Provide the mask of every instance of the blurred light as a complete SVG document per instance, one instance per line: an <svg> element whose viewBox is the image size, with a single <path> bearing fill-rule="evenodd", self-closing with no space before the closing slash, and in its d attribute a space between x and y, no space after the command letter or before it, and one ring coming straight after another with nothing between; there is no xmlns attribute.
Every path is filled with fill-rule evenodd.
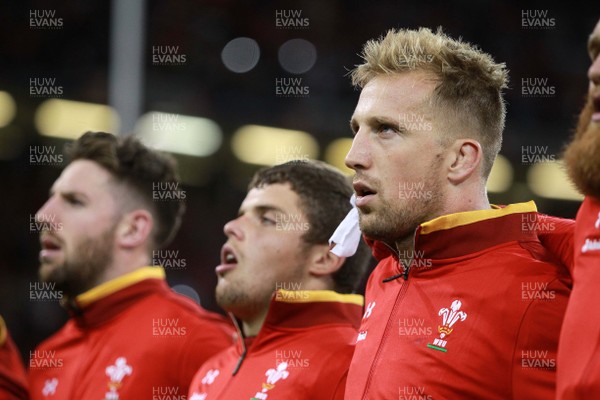
<svg viewBox="0 0 600 400"><path fill-rule="evenodd" d="M506 192L512 186L514 173L510 161L505 157L499 154L494 163L487 182L487 190L490 192L497 192L495 193Z"/></svg>
<svg viewBox="0 0 600 400"><path fill-rule="evenodd" d="M317 59L317 52L315 46L309 41L302 39L293 39L284 43L280 48L278 54L279 62L283 69L292 74L301 74L310 70L314 65Z"/></svg>
<svg viewBox="0 0 600 400"><path fill-rule="evenodd" d="M8 92L4 91L0 91L0 128L4 127L10 124L10 123L14 118L16 114L16 104L12 96Z"/></svg>
<svg viewBox="0 0 600 400"><path fill-rule="evenodd" d="M43 102L36 111L35 116L35 125L38 131L41 135L68 139L76 139L87 131L101 131L111 133L118 132L120 120L117 113L113 108L105 105L58 99L50 99Z"/></svg>
<svg viewBox="0 0 600 400"><path fill-rule="evenodd" d="M547 198L566 200L575 200L579 201L583 200L583 195L576 190L574 185L569 179L562 161L557 162L539 163L530 167L527 174L527 181L530 188L536 195Z"/></svg>
<svg viewBox="0 0 600 400"><path fill-rule="evenodd" d="M222 132L217 123L209 119L197 117L157 112L152 111L142 115L136 123L134 131L143 143L150 147L167 152L201 157L205 157L213 154L220 148L222 141Z"/></svg>
<svg viewBox="0 0 600 400"><path fill-rule="evenodd" d="M191 287L191 286L183 284L177 284L179 285L174 285L171 289L176 292L189 298L195 302L196 304L201 305L201 300L199 295L196 290Z"/></svg>
<svg viewBox="0 0 600 400"><path fill-rule="evenodd" d="M260 56L260 49L256 41L250 38L244 37L239 37L228 42L223 49L221 55L222 61L227 68L233 72L240 73L244 73L249 71L255 67L259 60Z"/></svg>
<svg viewBox="0 0 600 400"><path fill-rule="evenodd" d="M353 140L352 138L343 138L335 140L329 144L325 152L325 161L331 165L337 168L345 174L350 175L355 172L351 169L346 167L344 161L346 156L350 150Z"/></svg>
<svg viewBox="0 0 600 400"><path fill-rule="evenodd" d="M313 159L317 157L319 150L318 142L307 132L255 125L247 125L238 129L234 134L232 141L232 149L237 158L247 163L269 166L286 162L292 160L304 160Z"/></svg>

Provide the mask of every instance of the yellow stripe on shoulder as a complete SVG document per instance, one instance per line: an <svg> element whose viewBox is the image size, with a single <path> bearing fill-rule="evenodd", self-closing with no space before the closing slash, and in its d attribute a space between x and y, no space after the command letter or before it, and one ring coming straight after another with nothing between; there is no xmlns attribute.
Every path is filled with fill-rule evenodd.
<svg viewBox="0 0 600 400"><path fill-rule="evenodd" d="M163 268L158 266L146 266L138 269L134 271L111 280L97 286L83 293L76 297L77 302L82 308L93 302L108 295L146 279L165 279L165 272Z"/></svg>
<svg viewBox="0 0 600 400"><path fill-rule="evenodd" d="M354 304L361 306L364 306L364 298L362 295L354 294L343 294L328 290L287 290L279 289L275 295L275 300L280 302L295 303L324 302L334 302Z"/></svg>
<svg viewBox="0 0 600 400"><path fill-rule="evenodd" d="M478 222L485 220L497 218L512 214L537 212L537 208L533 200L528 202L512 204L502 208L495 206L491 209L455 213L442 216L421 224L421 229L420 234L428 234L434 232L453 228Z"/></svg>

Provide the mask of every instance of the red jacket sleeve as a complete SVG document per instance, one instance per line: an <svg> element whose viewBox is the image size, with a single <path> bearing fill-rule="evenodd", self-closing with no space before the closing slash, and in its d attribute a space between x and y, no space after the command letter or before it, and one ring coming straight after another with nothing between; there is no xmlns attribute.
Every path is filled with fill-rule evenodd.
<svg viewBox="0 0 600 400"><path fill-rule="evenodd" d="M27 382L26 372L19 353L16 346L10 336L2 318L0 316L0 399L5 400L28 399Z"/></svg>
<svg viewBox="0 0 600 400"><path fill-rule="evenodd" d="M543 246L555 256L561 263L567 267L572 276L574 261L574 237L575 221L571 219L566 219L539 214L541 223L539 224L538 237Z"/></svg>
<svg viewBox="0 0 600 400"><path fill-rule="evenodd" d="M523 318L513 355L513 367L512 374L513 392L512 399L517 400L523 400L547 398L548 393L554 393L556 384L556 364L558 343L559 339L556 334L560 329L570 293L571 282L569 277L564 276L547 284L547 291L552 296L548 300L540 301L533 301Z"/></svg>

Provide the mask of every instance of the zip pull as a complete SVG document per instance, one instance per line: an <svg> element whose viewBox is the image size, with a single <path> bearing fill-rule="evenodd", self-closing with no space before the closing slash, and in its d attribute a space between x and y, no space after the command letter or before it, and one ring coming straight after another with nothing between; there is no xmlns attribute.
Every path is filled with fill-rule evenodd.
<svg viewBox="0 0 600 400"><path fill-rule="evenodd" d="M392 281L401 277L403 277L405 281L406 279L407 281L407 275L406 277L404 271L403 273L397 274L390 277L384 279L382 282L385 283Z"/></svg>
<svg viewBox="0 0 600 400"><path fill-rule="evenodd" d="M403 268L403 272L384 279L383 280L382 282L385 283L392 281L401 277L406 281L408 280L408 276L410 268L410 267L405 266L403 262L399 258L399 262Z"/></svg>

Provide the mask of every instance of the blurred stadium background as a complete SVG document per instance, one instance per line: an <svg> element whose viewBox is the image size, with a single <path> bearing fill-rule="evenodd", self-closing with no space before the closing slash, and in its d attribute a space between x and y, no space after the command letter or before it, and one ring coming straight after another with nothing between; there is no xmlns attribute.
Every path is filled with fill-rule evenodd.
<svg viewBox="0 0 600 400"><path fill-rule="evenodd" d="M466 1L288 1L190 0L38 1L0 2L3 24L0 34L0 171L3 209L1 237L0 310L25 358L36 344L60 327L67 317L56 301L32 301L28 287L37 281L38 236L30 226L31 218L46 199L49 188L60 172L64 143L87 130L102 130L122 134L134 131L149 143L174 154L180 163L188 210L180 234L162 258L172 258L167 273L170 285L187 285L198 293L203 306L217 311L213 298L214 272L223 238L222 225L235 216L249 179L257 168L295 158L321 158L343 169L343 158L351 140L348 122L358 97L345 74L358 62L361 44L393 27L443 26L447 33L475 43L509 67L512 84L506 93L508 116L503 147L489 186L491 201L500 204L534 199L542 212L574 218L581 199L567 182L558 161L562 147L570 135L587 89L587 38L600 14L597 2L550 4L546 2Z"/></svg>

